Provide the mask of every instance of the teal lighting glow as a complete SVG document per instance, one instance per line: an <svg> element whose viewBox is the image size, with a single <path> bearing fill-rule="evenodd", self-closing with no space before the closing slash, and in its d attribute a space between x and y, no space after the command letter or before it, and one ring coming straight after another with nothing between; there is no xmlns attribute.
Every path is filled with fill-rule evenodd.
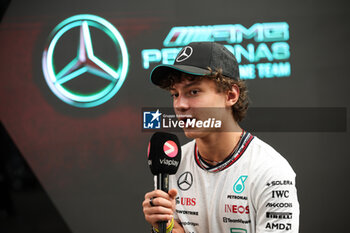
<svg viewBox="0 0 350 233"><path fill-rule="evenodd" d="M86 108L93 107L103 104L111 98L118 92L126 78L128 72L129 62L129 57L126 45L123 38L117 29L110 23L104 19L94 15L82 14L68 18L56 26L50 34L48 44L44 50L43 54L42 63L43 71L47 84L56 96L66 103L76 107ZM57 72L55 69L55 63L53 57L57 43L64 34L70 30L77 27L80 28L79 42L76 57L71 61L61 70ZM118 54L119 60L118 68L114 69L99 58L95 56L90 31L90 27L97 28L106 33L116 46L116 50ZM65 87L64 84L71 80L80 76L85 73L89 73L103 79L108 80L109 84L96 93L88 94L74 92Z"/></svg>
<svg viewBox="0 0 350 233"><path fill-rule="evenodd" d="M163 48L157 49L143 49L141 52L143 68L149 69L158 64L173 64L177 54L183 47L191 42L198 41L209 41L222 43L228 50L234 54L239 64L240 74L240 79L245 79L282 78L291 76L291 65L289 61L291 55L289 41L290 37L289 30L289 26L287 22L263 22L256 23L248 27L238 24L210 25L188 26L172 27L163 42Z"/></svg>
<svg viewBox="0 0 350 233"><path fill-rule="evenodd" d="M173 27L168 34L163 43L164 47L180 46L184 46L191 42L198 41L208 41L225 42L229 44L236 43L242 43L246 39L254 39L255 42L264 42L285 41L289 40L289 25L285 22L270 22L268 23L254 23L251 27L247 28L240 24L213 25L203 26L189 26Z"/></svg>

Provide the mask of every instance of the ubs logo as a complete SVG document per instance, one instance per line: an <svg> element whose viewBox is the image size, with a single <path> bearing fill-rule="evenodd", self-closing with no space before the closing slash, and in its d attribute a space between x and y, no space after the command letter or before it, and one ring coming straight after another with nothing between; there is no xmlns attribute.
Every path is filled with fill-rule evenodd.
<svg viewBox="0 0 350 233"><path fill-rule="evenodd" d="M180 197L182 198L178 197L176 199L176 204L180 204L184 206L196 206L196 198L194 198Z"/></svg>

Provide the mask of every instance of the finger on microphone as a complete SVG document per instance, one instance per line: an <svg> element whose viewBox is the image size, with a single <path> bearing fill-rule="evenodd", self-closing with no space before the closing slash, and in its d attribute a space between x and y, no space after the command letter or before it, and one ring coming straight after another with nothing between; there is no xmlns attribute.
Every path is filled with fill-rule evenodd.
<svg viewBox="0 0 350 233"><path fill-rule="evenodd" d="M145 195L145 199L149 199L153 197L154 198L159 197L167 199L170 199L170 195L167 193L159 189L152 191L148 193Z"/></svg>
<svg viewBox="0 0 350 233"><path fill-rule="evenodd" d="M154 206L151 207L153 207L158 206L168 208L172 208L172 204L171 200L159 197L158 198L154 198L153 201Z"/></svg>
<svg viewBox="0 0 350 233"><path fill-rule="evenodd" d="M170 198L175 199L177 195L177 193L178 193L176 189L171 189L171 191L170 189L168 193L170 197Z"/></svg>

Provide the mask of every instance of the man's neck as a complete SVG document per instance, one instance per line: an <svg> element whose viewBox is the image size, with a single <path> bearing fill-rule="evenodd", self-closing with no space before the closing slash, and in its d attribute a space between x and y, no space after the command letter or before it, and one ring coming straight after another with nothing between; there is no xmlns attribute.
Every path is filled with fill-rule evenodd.
<svg viewBox="0 0 350 233"><path fill-rule="evenodd" d="M234 128L231 132L218 132L212 133L202 138L197 138L196 141L200 155L204 159L208 162L214 165L226 159L233 151L240 140L242 134L242 130L237 123Z"/></svg>

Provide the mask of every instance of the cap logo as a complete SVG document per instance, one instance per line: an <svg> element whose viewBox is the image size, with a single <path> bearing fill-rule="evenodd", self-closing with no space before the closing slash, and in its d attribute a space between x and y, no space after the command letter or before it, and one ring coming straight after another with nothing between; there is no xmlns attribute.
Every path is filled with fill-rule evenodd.
<svg viewBox="0 0 350 233"><path fill-rule="evenodd" d="M178 55L176 59L176 62L181 62L186 60L191 56L193 51L192 47L188 46L187 46L183 48Z"/></svg>

